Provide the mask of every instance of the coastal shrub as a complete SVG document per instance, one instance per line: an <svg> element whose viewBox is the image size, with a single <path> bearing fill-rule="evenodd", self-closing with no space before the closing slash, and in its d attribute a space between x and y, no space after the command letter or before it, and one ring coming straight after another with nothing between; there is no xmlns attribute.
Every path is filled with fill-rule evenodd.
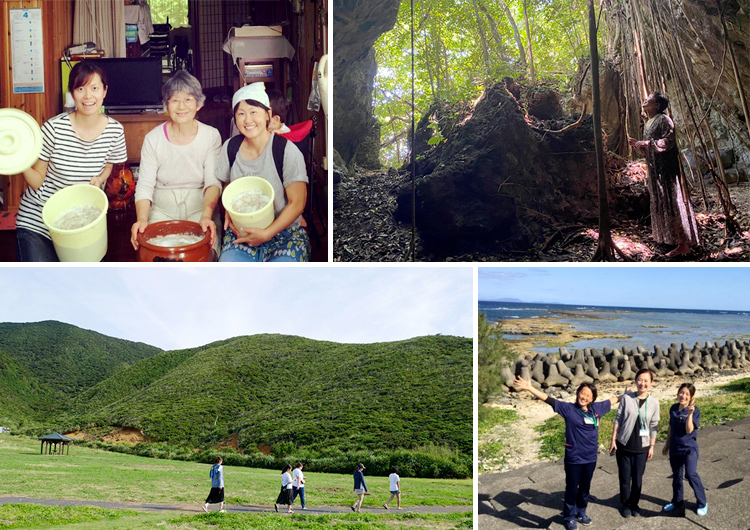
<svg viewBox="0 0 750 530"><path fill-rule="evenodd" d="M478 395L480 403L486 403L492 396L501 390L502 382L500 374L501 368L512 361L515 354L496 333L496 327L486 321L485 313L480 313L478 328Z"/></svg>
<svg viewBox="0 0 750 530"><path fill-rule="evenodd" d="M287 456L296 452L296 445L292 442L287 441L274 444L271 450L272 455L278 458L283 458Z"/></svg>

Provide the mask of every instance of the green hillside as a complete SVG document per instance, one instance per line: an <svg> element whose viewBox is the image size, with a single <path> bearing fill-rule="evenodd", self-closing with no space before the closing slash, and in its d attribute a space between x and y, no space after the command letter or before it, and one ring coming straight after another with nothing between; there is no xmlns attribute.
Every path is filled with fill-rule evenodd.
<svg viewBox="0 0 750 530"><path fill-rule="evenodd" d="M472 339L439 336L423 337L397 342L370 344L341 344L280 335L261 335L237 338L196 349L161 353L117 373L78 398L73 413L75 421L91 425L121 425L140 428L153 440L201 446L214 444L237 432L241 450L255 450L258 445L275 446L284 442L288 448L327 449L408 449L429 443L450 447L469 455L472 448Z"/></svg>
<svg viewBox="0 0 750 530"><path fill-rule="evenodd" d="M118 370L160 352L159 348L140 343L114 338L57 321L46 321L35 323L0 323L0 419L44 419L67 406L70 399L99 382L110 377Z"/></svg>

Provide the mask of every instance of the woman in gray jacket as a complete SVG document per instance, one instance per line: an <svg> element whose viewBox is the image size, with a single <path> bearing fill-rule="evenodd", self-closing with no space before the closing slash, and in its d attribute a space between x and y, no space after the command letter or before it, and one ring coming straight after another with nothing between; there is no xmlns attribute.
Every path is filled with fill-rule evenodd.
<svg viewBox="0 0 750 530"><path fill-rule="evenodd" d="M210 471L210 477L212 480L212 487L203 507L204 512L208 512L208 508L209 504L220 504L220 513L224 513L224 474L222 465L223 461L222 457L217 456L215 462Z"/></svg>
<svg viewBox="0 0 750 530"><path fill-rule="evenodd" d="M642 477L647 463L653 456L659 421L659 402L655 397L649 396L648 391L653 382L653 373L648 368L637 371L635 381L638 393L629 392L623 395L615 417L610 449L610 453L616 452L619 475L620 495L620 513L623 517L640 516L639 502L641 493Z"/></svg>

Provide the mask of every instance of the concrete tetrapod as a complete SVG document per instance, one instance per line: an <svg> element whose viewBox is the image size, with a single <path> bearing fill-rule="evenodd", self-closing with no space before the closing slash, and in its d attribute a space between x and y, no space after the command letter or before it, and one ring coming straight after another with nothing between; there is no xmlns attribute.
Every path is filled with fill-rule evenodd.
<svg viewBox="0 0 750 530"><path fill-rule="evenodd" d="M595 361L593 356L589 356L587 360L587 364L586 373L594 381L598 380L598 371L596 367Z"/></svg>
<svg viewBox="0 0 750 530"><path fill-rule="evenodd" d="M626 356L624 359L624 364L622 369L618 378L619 381L627 381L634 380L636 373L632 370L631 365L630 359Z"/></svg>
<svg viewBox="0 0 750 530"><path fill-rule="evenodd" d="M583 364L576 365L576 371L573 377L570 382L573 387L578 387L582 382L593 383L594 379L585 373L583 369Z"/></svg>
<svg viewBox="0 0 750 530"><path fill-rule="evenodd" d="M548 388L552 386L563 386L568 385L569 379L564 377L559 374L558 369L556 364L551 364L549 369L549 373L547 377L542 384L542 388Z"/></svg>
<svg viewBox="0 0 750 530"><path fill-rule="evenodd" d="M545 380L544 371L542 361L534 363L531 371L531 375L532 379L541 385Z"/></svg>
<svg viewBox="0 0 750 530"><path fill-rule="evenodd" d="M611 373L611 364L605 360L603 363L598 375L598 380L600 383L609 382L617 382L617 377Z"/></svg>
<svg viewBox="0 0 750 530"><path fill-rule="evenodd" d="M529 380L530 376L530 371L528 366L522 366L521 369L520 377L525 380ZM537 390L541 390L541 384L536 381L533 379L531 379L531 383Z"/></svg>
<svg viewBox="0 0 750 530"><path fill-rule="evenodd" d="M556 364L559 374L565 378L569 380L573 378L573 374L570 369L565 364L562 360L558 360Z"/></svg>
<svg viewBox="0 0 750 530"><path fill-rule="evenodd" d="M500 370L500 376L502 380L504 385L509 388L512 388L515 377L511 371L509 367L505 366Z"/></svg>

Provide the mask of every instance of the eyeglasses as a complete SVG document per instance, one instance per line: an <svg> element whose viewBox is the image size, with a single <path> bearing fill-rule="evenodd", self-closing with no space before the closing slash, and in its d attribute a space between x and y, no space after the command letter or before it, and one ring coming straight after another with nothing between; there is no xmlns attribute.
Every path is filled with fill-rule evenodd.
<svg viewBox="0 0 750 530"><path fill-rule="evenodd" d="M168 100L168 105L178 107L182 104L186 107L191 107L196 105L197 103L196 99L191 97L183 99L172 98Z"/></svg>

